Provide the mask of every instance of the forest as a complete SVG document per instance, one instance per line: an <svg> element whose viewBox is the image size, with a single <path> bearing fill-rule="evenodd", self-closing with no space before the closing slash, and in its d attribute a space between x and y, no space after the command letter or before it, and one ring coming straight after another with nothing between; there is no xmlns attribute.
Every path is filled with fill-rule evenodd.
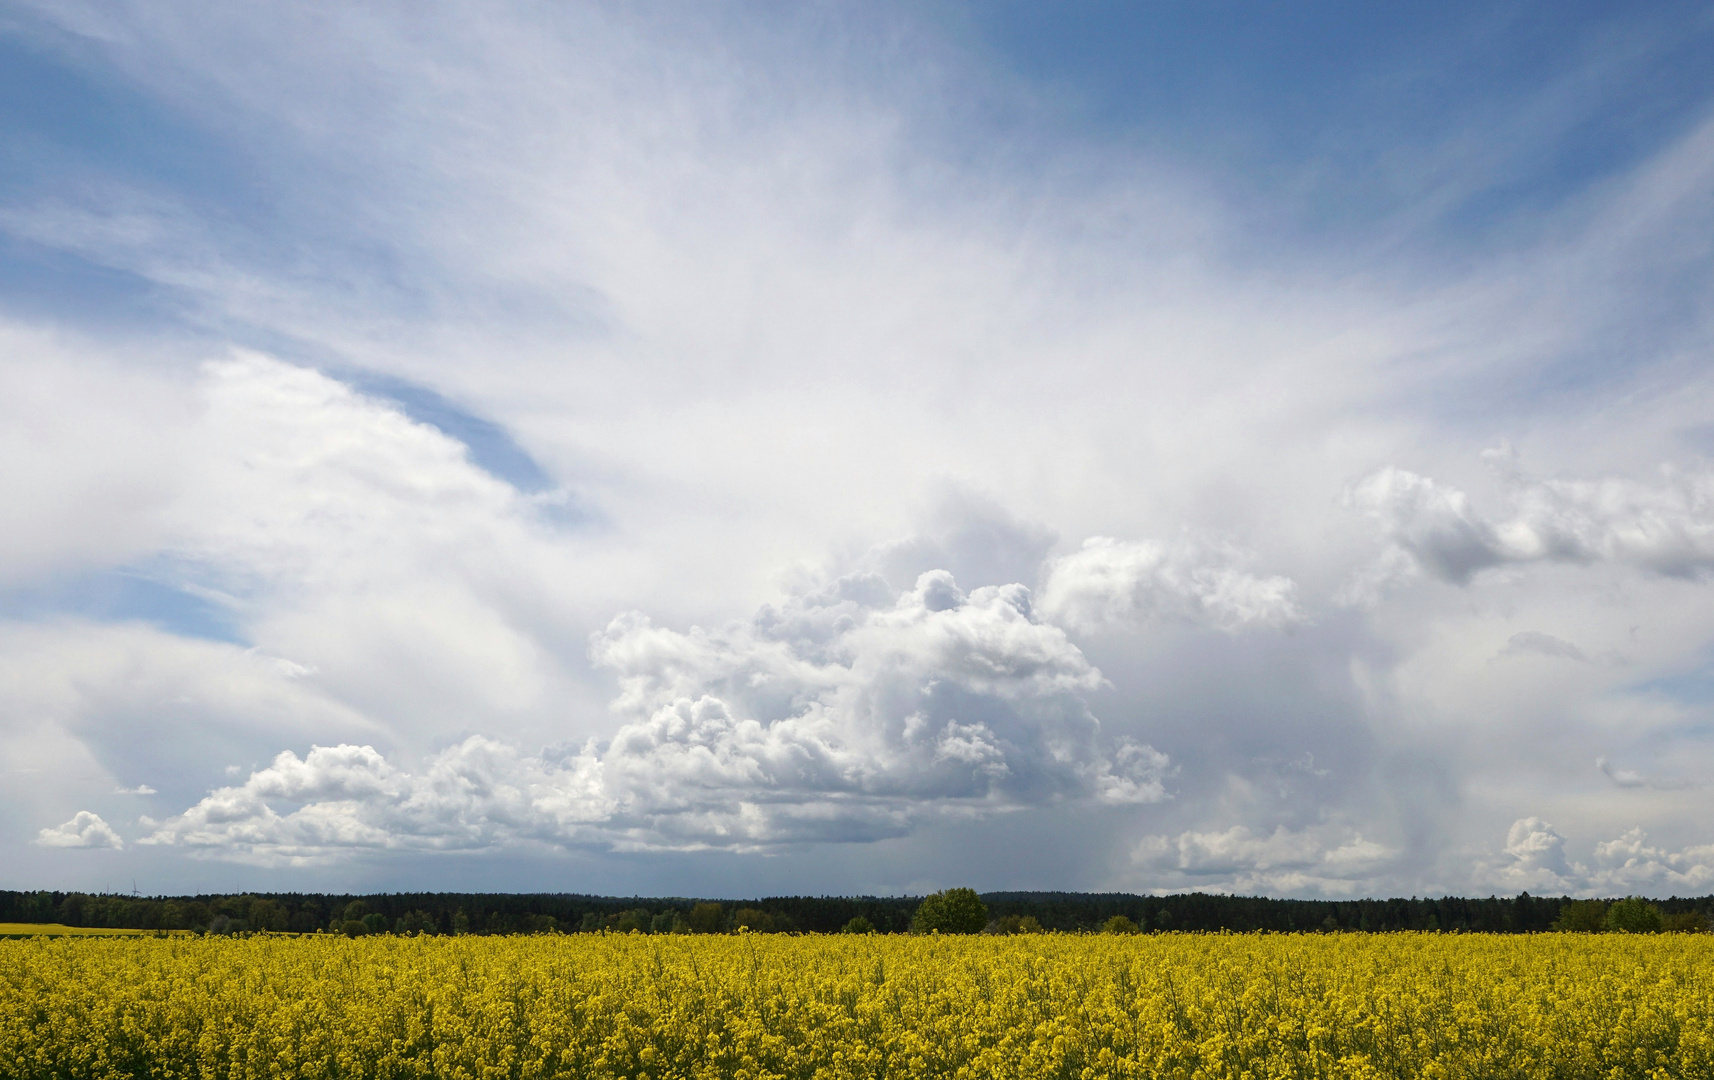
<svg viewBox="0 0 1714 1080"><path fill-rule="evenodd" d="M163 896L47 891L0 891L0 923L57 923L73 927L186 930L219 934L253 931L496 935L559 932L719 933L732 931L833 933L859 923L881 933L907 932L922 897L765 897L743 900L671 897L616 897L566 893L392 893L368 894L273 893L230 895ZM992 892L980 895L992 927L1070 932L1097 931L1119 916L1141 931L1255 932L1418 931L1527 933L1572 927L1598 930L1607 902L1536 896L1305 900L1199 893L1153 896L1124 893ZM1701 928L1714 918L1714 896L1657 900L1654 904L1674 929Z"/></svg>

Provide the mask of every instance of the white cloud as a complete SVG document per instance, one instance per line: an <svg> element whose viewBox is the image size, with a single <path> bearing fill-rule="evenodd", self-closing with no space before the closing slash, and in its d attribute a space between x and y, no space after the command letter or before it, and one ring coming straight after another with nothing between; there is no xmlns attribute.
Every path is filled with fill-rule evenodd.
<svg viewBox="0 0 1714 1080"><path fill-rule="evenodd" d="M1295 582L1283 576L1259 577L1239 568L1241 556L1230 548L1182 543L1170 545L1154 541L1124 542L1106 537L1092 537L1078 551L1054 561L1049 567L1040 607L1046 617L1081 630L1136 626L1154 619L1211 625L1230 632L1251 627L1280 626L1301 620Z"/></svg>
<svg viewBox="0 0 1714 1080"><path fill-rule="evenodd" d="M248 352L194 367L179 393L184 418L173 426L174 462L143 516L126 510L128 474L109 463L93 487L118 491L93 507L82 532L144 536L143 546L107 563L160 594L216 612L254 647L255 663L223 656L207 674L244 667L275 697L289 695L265 669L303 686L300 697L333 698L333 711L366 713L369 728L397 725L443 740L467 732L471 715L504 716L525 726L561 724L567 700L598 707L599 691L582 688L553 652L588 634L581 607L625 586L622 577L551 517L558 491L529 496L475 466L466 445L325 374ZM0 682L23 695L91 696L95 688L123 694L113 680L139 691L158 684L162 667L181 668L186 654L225 647L131 629L127 634L47 622L4 629L28 651L52 647L55 659L26 671L0 661ZM87 380L101 400L122 395L125 383L96 369ZM140 621L152 613L136 604L127 614ZM84 669L79 681L61 675L62 669ZM105 662L112 677L89 673Z"/></svg>
<svg viewBox="0 0 1714 1080"><path fill-rule="evenodd" d="M1650 844L1643 828L1633 828L1619 837L1595 845L1588 878L1589 889L1607 895L1650 894L1703 895L1714 889L1714 845L1693 845L1678 851L1672 851Z"/></svg>
<svg viewBox="0 0 1714 1080"><path fill-rule="evenodd" d="M1325 826L1294 830L1280 824L1270 833L1259 833L1242 824L1219 831L1186 831L1175 836L1157 835L1144 838L1132 852L1133 861L1160 892L1183 887L1278 894L1302 894L1306 891L1344 896L1369 891L1380 874L1393 867L1401 853L1346 827Z"/></svg>
<svg viewBox="0 0 1714 1080"><path fill-rule="evenodd" d="M114 794L145 795L143 796L158 794L158 791L146 784L141 784L130 788L121 787L115 789Z"/></svg>
<svg viewBox="0 0 1714 1080"><path fill-rule="evenodd" d="M162 540L160 513L180 492L187 453L183 433L195 419L195 402L181 382L148 369L155 359L143 345L129 362L79 345L74 337L0 320L0 483L12 521L0 534L0 591L36 584L91 566L107 566L149 554Z"/></svg>
<svg viewBox="0 0 1714 1080"><path fill-rule="evenodd" d="M41 829L33 843L41 846L63 848L123 849L124 843L117 833L97 814L81 810L70 820L56 827Z"/></svg>
<svg viewBox="0 0 1714 1080"><path fill-rule="evenodd" d="M1512 858L1524 872L1542 871L1563 875L1568 871L1564 849L1565 838L1550 824L1537 817L1530 817L1513 822L1508 831L1504 853Z"/></svg>
<svg viewBox="0 0 1714 1080"><path fill-rule="evenodd" d="M983 813L1072 799L1131 806L1165 799L1166 757L1134 740L1105 740L1083 697L1101 685L1101 676L1058 628L1036 621L1024 586L987 586L965 595L945 571L922 574L914 589L894 597L872 577L845 578L718 632L664 630L637 613L619 617L593 640L592 656L619 677L619 728L606 742L530 756L492 739L473 738L433 757L414 774L395 768L369 746L317 747L303 760L287 752L241 785L218 790L144 841L263 861L300 859L365 848L457 849L532 842L654 848L755 848L816 841L864 841L905 834L925 815Z"/></svg>
<svg viewBox="0 0 1714 1080"><path fill-rule="evenodd" d="M1376 471L1354 486L1349 494L1350 503L1378 522L1391 544L1423 572L1460 585L1484 569L1507 564L1540 562L1625 564L1670 577L1699 578L1714 569L1714 471L1665 469L1660 483L1648 484L1624 478L1533 480L1514 472L1504 454L1490 453L1489 460L1498 464L1508 506L1506 516L1491 520L1478 514L1464 490L1392 466Z"/></svg>
<svg viewBox="0 0 1714 1080"><path fill-rule="evenodd" d="M189 639L137 622L102 624L58 618L37 623L0 620L0 696L9 706L0 716L0 735L11 746L55 732L71 744L58 751L34 747L29 764L49 767L40 777L12 781L14 790L29 790L34 798L49 799L63 783L52 776L90 781L89 794L127 787L132 794L149 794L143 788L160 788L176 799L206 787L203 778L229 760L263 760L281 745L318 739L375 740L385 736L385 729L310 679L294 678L269 655L224 642ZM151 781L141 786L120 783L141 773Z"/></svg>
<svg viewBox="0 0 1714 1080"><path fill-rule="evenodd" d="M393 767L371 746L314 747L303 759L283 751L270 766L252 773L242 785L218 789L186 812L162 823L141 844L178 845L194 853L267 864L298 863L369 850L472 850L536 839L557 842L583 840L577 825L602 818L611 808L601 802L597 785L575 765L564 767L520 754L515 748L476 736L435 756L414 776Z"/></svg>
<svg viewBox="0 0 1714 1080"><path fill-rule="evenodd" d="M1688 895L1704 893L1714 886L1714 845L1691 845L1676 852L1650 844L1645 829L1633 828L1613 840L1596 842L1587 861L1569 858L1565 850L1566 838L1552 825L1535 816L1517 820L1509 829L1501 859L1484 864L1475 877L1476 886L1584 896L1661 895Z"/></svg>
<svg viewBox="0 0 1714 1080"><path fill-rule="evenodd" d="M1635 827L1616 838L1584 848L1586 858L1569 855L1567 835L1540 816L1529 816L1513 821L1499 850L1473 856L1468 850L1443 852L1446 880L1436 881L1411 864L1423 854L1368 838L1355 828L1330 824L1294 829L1280 824L1271 831L1240 825L1147 836L1132 848L1133 882L1158 892L1195 889L1286 895L1385 896L1423 889L1456 893L1489 892L1584 896L1695 895L1714 889L1714 845L1691 845L1675 851L1649 842L1647 831Z"/></svg>

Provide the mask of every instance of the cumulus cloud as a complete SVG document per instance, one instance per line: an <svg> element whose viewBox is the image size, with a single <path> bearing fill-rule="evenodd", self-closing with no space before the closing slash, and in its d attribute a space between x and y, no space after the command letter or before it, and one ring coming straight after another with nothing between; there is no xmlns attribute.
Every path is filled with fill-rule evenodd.
<svg viewBox="0 0 1714 1080"><path fill-rule="evenodd" d="M1078 551L1054 561L1048 570L1040 607L1045 616L1079 630L1133 627L1155 619L1210 625L1232 632L1247 628L1285 625L1301 619L1295 582L1283 576L1260 577L1241 568L1242 556L1231 548L1190 543L1167 544L1155 541L1122 541L1107 537L1090 537Z"/></svg>
<svg viewBox="0 0 1714 1080"><path fill-rule="evenodd" d="M1633 828L1615 839L1595 845L1588 881L1593 890L1609 895L1645 892L1656 895L1666 892L1682 894L1705 894L1714 888L1714 845L1693 845L1678 851L1672 851L1649 843L1647 834L1642 828Z"/></svg>
<svg viewBox="0 0 1714 1080"><path fill-rule="evenodd" d="M141 795L145 796L158 794L158 791L146 784L140 784L131 788L120 787L115 789L115 794Z"/></svg>
<svg viewBox="0 0 1714 1080"><path fill-rule="evenodd" d="M1565 838L1550 824L1534 816L1515 821L1508 830L1504 853L1512 859L1520 873L1564 875L1569 872L1564 850Z"/></svg>
<svg viewBox="0 0 1714 1080"><path fill-rule="evenodd" d="M1281 824L1270 830L1240 824L1147 836L1133 846L1130 857L1137 885L1159 892L1193 889L1303 896L1400 895L1405 891L1489 892L1608 897L1624 895L1695 895L1714 889L1714 845L1693 844L1677 849L1653 842L1643 827L1632 828L1610 840L1578 843L1542 817L1532 815L1513 820L1498 848L1445 851L1444 882L1422 874L1418 866L1423 853L1372 839L1354 827L1330 823L1295 829Z"/></svg>
<svg viewBox="0 0 1714 1080"><path fill-rule="evenodd" d="M294 678L271 656L229 643L184 638L142 623L95 624L75 619L34 623L0 620L0 696L9 706L0 716L0 743L6 767L41 769L41 774L10 781L12 794L45 800L64 795L64 777L90 778L89 796L121 790L130 795L148 795L157 787L179 801L207 788L203 778L227 761L265 761L282 746L312 742L376 742L385 738L384 728L310 679Z"/></svg>
<svg viewBox="0 0 1714 1080"><path fill-rule="evenodd" d="M1500 861L1487 864L1477 876L1479 886L1592 896L1705 892L1714 885L1714 845L1691 845L1676 852L1650 843L1645 829L1633 828L1614 839L1595 843L1587 862L1569 858L1565 850L1567 839L1551 824L1534 816L1517 820L1509 829Z"/></svg>
<svg viewBox="0 0 1714 1080"><path fill-rule="evenodd" d="M1349 828L1329 826L1292 830L1280 824L1270 833L1259 833L1241 824L1222 831L1186 831L1175 836L1157 835L1144 838L1133 851L1133 861L1154 880L1171 882L1167 887L1216 888L1240 892L1351 894L1364 891L1376 876L1396 860L1400 853Z"/></svg>
<svg viewBox="0 0 1714 1080"><path fill-rule="evenodd" d="M1058 536L1041 522L1022 519L993 497L964 485L940 479L935 484L908 535L873 545L851 568L873 571L894 587L907 588L926 570L943 569L968 586L1036 581Z"/></svg>
<svg viewBox="0 0 1714 1080"><path fill-rule="evenodd" d="M33 843L46 847L106 849L121 850L124 846L122 839L98 814L81 810L70 820L56 827L41 829Z"/></svg>
<svg viewBox="0 0 1714 1080"><path fill-rule="evenodd" d="M608 807L599 802L598 786L577 767L559 767L490 739L474 737L433 757L415 775L395 768L371 746L313 747L303 759L284 751L266 768L253 772L243 784L218 789L181 815L161 824L142 844L182 846L193 852L268 864L312 862L333 853L369 850L471 850L533 838L573 840L579 824L600 818Z"/></svg>
<svg viewBox="0 0 1714 1080"><path fill-rule="evenodd" d="M266 861L308 859L361 848L457 849L530 842L650 848L757 848L815 841L865 841L908 833L919 819L937 813L977 814L1068 800L1137 805L1165 799L1166 756L1131 739L1106 740L1084 699L1103 679L1060 629L1036 619L1027 587L987 586L965 594L947 572L935 570L897 596L870 574L844 578L722 630L676 632L633 612L617 618L592 640L591 657L618 677L620 693L613 706L623 722L609 740L530 754L480 736L433 756L415 773L397 768L368 746L317 747L301 760L289 751L239 785L216 791L143 841Z"/></svg>
<svg viewBox="0 0 1714 1080"><path fill-rule="evenodd" d="M1714 470L1665 470L1658 484L1620 478L1535 480L1517 473L1503 453L1491 453L1488 459L1499 467L1508 506L1506 515L1491 519L1477 512L1467 494L1458 488L1390 465L1371 474L1348 491L1349 503L1379 523L1396 556L1403 555L1411 567L1443 580L1462 585L1482 570L1506 564L1544 562L1625 564L1668 577L1701 578L1714 569Z"/></svg>

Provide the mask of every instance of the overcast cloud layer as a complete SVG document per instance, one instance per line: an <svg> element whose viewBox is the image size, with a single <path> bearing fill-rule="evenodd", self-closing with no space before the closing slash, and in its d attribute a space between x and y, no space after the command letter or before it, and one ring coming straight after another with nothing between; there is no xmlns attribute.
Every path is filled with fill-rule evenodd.
<svg viewBox="0 0 1714 1080"><path fill-rule="evenodd" d="M1683 55L1714 41L1707 12L1663 6L1619 21L1445 8L1428 27L1354 19L1373 63L1352 66L1328 8L1275 28L1290 56L1163 9L1112 27L1075 4L1049 29L1010 9L716 6L251 6L63 3L0 13L9 98L0 203L0 888L547 888L691 895L911 891L943 887L1238 891L1298 895L1714 892L1714 579L1714 78ZM1296 86L1307 105L1276 104L1269 79Z"/></svg>

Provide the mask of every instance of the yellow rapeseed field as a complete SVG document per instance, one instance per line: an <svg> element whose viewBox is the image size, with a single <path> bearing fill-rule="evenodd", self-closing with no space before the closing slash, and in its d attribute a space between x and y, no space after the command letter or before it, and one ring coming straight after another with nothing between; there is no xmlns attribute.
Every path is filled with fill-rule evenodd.
<svg viewBox="0 0 1714 1080"><path fill-rule="evenodd" d="M39 923L16 923L0 922L0 937L41 936L131 936L152 935L160 932L143 930L88 927L74 927L61 924ZM172 934L185 934L189 931L165 931Z"/></svg>
<svg viewBox="0 0 1714 1080"><path fill-rule="evenodd" d="M598 1078L1184 1078L1714 1078L1714 935L1181 935L1138 937L1049 935L1012 937L686 936L95 938L0 940L0 1077L11 1078Z"/></svg>

